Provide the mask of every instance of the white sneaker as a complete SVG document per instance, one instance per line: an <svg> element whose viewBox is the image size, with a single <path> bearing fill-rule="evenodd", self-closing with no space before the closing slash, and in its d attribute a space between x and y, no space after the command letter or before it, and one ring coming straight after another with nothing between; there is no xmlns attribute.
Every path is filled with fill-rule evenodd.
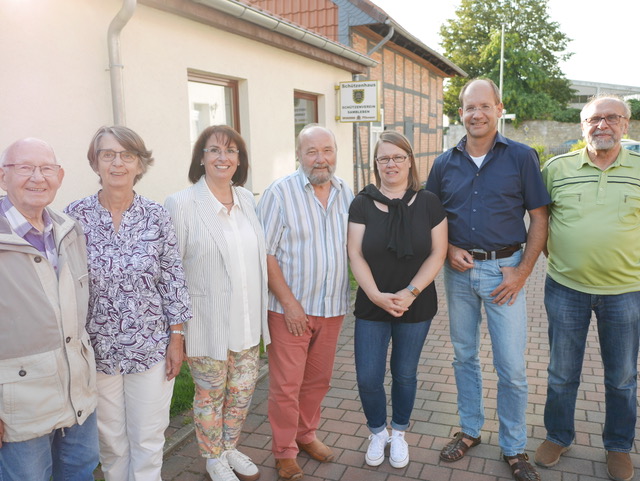
<svg viewBox="0 0 640 481"><path fill-rule="evenodd" d="M405 432L393 430L390 440L391 447L390 448L390 463L393 468L403 468L409 463L409 454L408 445L404 438Z"/></svg>
<svg viewBox="0 0 640 481"><path fill-rule="evenodd" d="M370 466L378 466L383 463L385 456L385 448L389 441L389 435L387 429L384 430L376 434L371 434L369 437L370 443L369 443L365 457L366 464Z"/></svg>
<svg viewBox="0 0 640 481"><path fill-rule="evenodd" d="M213 481L239 481L231 469L224 456L222 456L216 460L211 459L207 460L206 469L208 473Z"/></svg>
<svg viewBox="0 0 640 481"><path fill-rule="evenodd" d="M255 481L260 477L260 473L257 467L248 456L235 449L224 451L223 455L236 476L241 481Z"/></svg>

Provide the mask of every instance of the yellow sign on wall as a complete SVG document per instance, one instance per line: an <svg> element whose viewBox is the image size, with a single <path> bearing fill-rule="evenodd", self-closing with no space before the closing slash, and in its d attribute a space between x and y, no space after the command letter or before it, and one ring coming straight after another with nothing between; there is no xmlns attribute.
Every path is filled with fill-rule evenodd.
<svg viewBox="0 0 640 481"><path fill-rule="evenodd" d="M336 118L342 122L376 122L380 120L379 85L379 81L353 81L349 82L340 82L339 87L339 116Z"/></svg>

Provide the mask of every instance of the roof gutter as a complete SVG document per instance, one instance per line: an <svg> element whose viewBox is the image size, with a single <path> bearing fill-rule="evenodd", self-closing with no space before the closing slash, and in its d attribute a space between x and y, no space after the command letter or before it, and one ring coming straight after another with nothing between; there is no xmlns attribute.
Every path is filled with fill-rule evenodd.
<svg viewBox="0 0 640 481"><path fill-rule="evenodd" d="M385 23L386 24L390 23L395 29L397 34L403 37L412 43L418 46L432 56L452 70L456 74L463 77L469 76L466 72L450 60L431 48L429 47L416 37L408 32L400 25L392 19L389 18Z"/></svg>
<svg viewBox="0 0 640 481"><path fill-rule="evenodd" d="M367 56L345 46L292 23L274 16L248 5L243 4L235 0L193 0L193 1L215 9L233 17L243 20L316 47L368 67L375 67L378 63Z"/></svg>
<svg viewBox="0 0 640 481"><path fill-rule="evenodd" d="M123 0L123 4L120 10L110 23L107 34L109 57L109 65L112 101L113 119L115 125L120 125L124 126L126 123L125 114L123 72L124 66L121 61L120 52L120 33L134 14L138 0Z"/></svg>
<svg viewBox="0 0 640 481"><path fill-rule="evenodd" d="M388 18L384 23L389 26L389 30L386 36L366 54L370 56L381 48L391 39L395 32L395 28L394 26Z"/></svg>

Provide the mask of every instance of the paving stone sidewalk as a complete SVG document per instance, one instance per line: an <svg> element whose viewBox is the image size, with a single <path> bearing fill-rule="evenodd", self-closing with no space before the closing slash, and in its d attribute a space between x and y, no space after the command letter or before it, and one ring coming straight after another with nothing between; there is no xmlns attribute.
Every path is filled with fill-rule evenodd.
<svg viewBox="0 0 640 481"><path fill-rule="evenodd" d="M498 446L498 425L496 413L496 375L492 365L489 337L483 322L481 351L484 379L486 422L482 433L483 443L471 450L463 460L452 464L440 462L439 451L457 429L456 389L452 365L453 351L449 338L446 305L441 276L437 281L440 298L438 315L434 318L419 366L417 398L410 427L406 437L410 447L411 460L407 468L393 469L387 461L377 468L368 467L364 461L368 433L357 392L353 351L353 316L347 316L339 342L331 389L325 400L318 437L334 449L337 461L323 465L303 454L299 455L298 460L305 473L305 481L389 481L412 480L441 481L504 481L513 479ZM603 374L597 340L597 332L593 326L589 335L576 416L576 443L555 468L539 470L543 481L591 481L607 479L601 435L604 418L604 399ZM529 318L529 339L526 354L530 394L527 415L529 438L528 451L531 456L544 437L543 413L546 390L548 356L547 323L543 302L543 292L546 261L541 257L526 286ZM268 375L258 383L249 417L245 425L240 447L261 469L261 481L274 481L278 480L271 451L271 432L267 417ZM176 417L168 431L168 444L178 444L165 459L162 476L165 481L209 481L204 460L200 457L193 432L188 426L188 418ZM632 453L634 464L640 468L640 457ZM176 432L186 434L185 441ZM387 375L387 388L391 381Z"/></svg>

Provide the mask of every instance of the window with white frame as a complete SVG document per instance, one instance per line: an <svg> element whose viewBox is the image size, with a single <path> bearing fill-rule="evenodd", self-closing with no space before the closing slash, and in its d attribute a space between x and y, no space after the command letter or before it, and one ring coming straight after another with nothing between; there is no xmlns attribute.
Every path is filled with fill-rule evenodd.
<svg viewBox="0 0 640 481"><path fill-rule="evenodd" d="M238 112L238 86L237 81L208 75L203 73L189 72L188 89L190 112L190 134L192 146L200 134L207 126L226 124L239 131Z"/></svg>

